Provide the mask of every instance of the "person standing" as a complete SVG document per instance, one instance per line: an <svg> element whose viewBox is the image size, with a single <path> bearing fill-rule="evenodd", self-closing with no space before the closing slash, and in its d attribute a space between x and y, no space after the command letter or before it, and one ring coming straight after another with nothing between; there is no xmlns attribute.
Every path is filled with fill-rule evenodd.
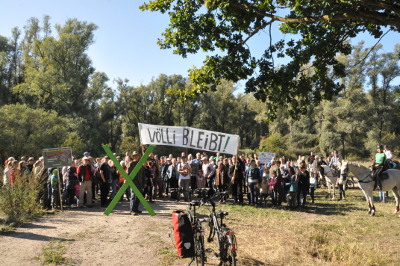
<svg viewBox="0 0 400 266"><path fill-rule="evenodd" d="M188 157L188 163L190 166L191 170L190 177L191 175L191 180L190 185L193 192L197 187L197 179L199 167L199 162L200 162L197 158L193 159L191 154L189 154Z"/></svg>
<svg viewBox="0 0 400 266"><path fill-rule="evenodd" d="M315 190L317 187L317 176L313 174L314 175L310 175L310 187L309 191L312 202L310 203L314 204L315 198ZM340 195L340 200L342 197L342 192ZM342 187L343 189L343 184ZM340 185L339 186L340 188Z"/></svg>
<svg viewBox="0 0 400 266"><path fill-rule="evenodd" d="M227 186L226 181L226 176L225 178L226 173L224 164L222 163L224 162L219 162L216 170L215 179L215 186L219 189L217 190L221 192L226 191Z"/></svg>
<svg viewBox="0 0 400 266"><path fill-rule="evenodd" d="M251 163L249 168L246 172L246 182L249 188L250 192L250 204L255 205L259 204L258 203L257 187L260 186L261 182L261 178L260 171L256 164L256 161L252 158Z"/></svg>
<svg viewBox="0 0 400 266"><path fill-rule="evenodd" d="M109 160L109 166L111 181L111 188L110 201L114 198L117 192L117 190L119 179L119 175L118 170L114 164L115 163L111 160Z"/></svg>
<svg viewBox="0 0 400 266"><path fill-rule="evenodd" d="M138 172L133 181L133 182L141 194L144 195L144 189L146 188L147 184L144 165L143 165ZM139 199L132 189L129 186L129 190L131 190L130 207L130 212L131 214L136 216L140 213L142 213L142 212L139 208L140 201ZM134 152L132 156L132 160L130 163L128 170L128 174L129 176L134 169L138 162L140 158L140 155L136 152Z"/></svg>
<svg viewBox="0 0 400 266"><path fill-rule="evenodd" d="M232 189L232 193L234 201L234 203L238 203L243 204L243 186L244 178L242 164L238 162L237 156L233 156L232 159L232 165L230 165L229 174L231 178Z"/></svg>
<svg viewBox="0 0 400 266"><path fill-rule="evenodd" d="M100 193L101 203L101 207L106 207L107 203L107 199L109 191L109 186L110 174L109 163L108 165L109 157L107 156L105 156L102 161L102 163L100 167L100 178L101 176L100 185Z"/></svg>
<svg viewBox="0 0 400 266"><path fill-rule="evenodd" d="M168 178L167 171L169 167L171 164L171 160L170 158L162 157L163 162L162 163L160 169L161 178L163 183L163 194L164 192L167 197L168 195Z"/></svg>
<svg viewBox="0 0 400 266"><path fill-rule="evenodd" d="M182 156L181 159L182 160L180 164L178 164L177 169L179 170L177 170L179 174L179 179L178 183L180 190L182 190L184 197L185 201L188 201L189 199L190 178L190 167L187 162L187 160L185 156Z"/></svg>
<svg viewBox="0 0 400 266"><path fill-rule="evenodd" d="M171 164L168 168L167 172L169 180L169 188L177 188L179 187L178 182L179 178L179 174L177 171L177 166L178 164L176 158L173 158L171 162Z"/></svg>
<svg viewBox="0 0 400 266"><path fill-rule="evenodd" d="M212 165L208 162L208 159L205 155L201 160L202 164L202 168L204 179L205 177L206 187L212 188L212 177L215 170L214 169Z"/></svg>
<svg viewBox="0 0 400 266"><path fill-rule="evenodd" d="M78 207L82 207L84 202L84 197L86 191L86 201L87 199L86 206L88 207L92 207L92 182L94 171L90 163L89 157L85 157L82 159L83 163L77 170L78 178L80 182L80 186L79 203Z"/></svg>
<svg viewBox="0 0 400 266"><path fill-rule="evenodd" d="M298 180L298 185L299 191L297 195L297 203L299 207L300 205L303 207L305 206L307 194L309 190L310 186L310 175L308 171L306 169L306 165L305 163L301 163L299 167Z"/></svg>

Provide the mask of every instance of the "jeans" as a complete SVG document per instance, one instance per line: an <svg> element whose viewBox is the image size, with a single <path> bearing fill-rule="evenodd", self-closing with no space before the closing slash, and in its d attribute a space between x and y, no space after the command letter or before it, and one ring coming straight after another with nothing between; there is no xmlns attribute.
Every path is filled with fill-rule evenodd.
<svg viewBox="0 0 400 266"><path fill-rule="evenodd" d="M185 201L188 201L189 199L190 179L179 179L178 184L180 189L182 189Z"/></svg>
<svg viewBox="0 0 400 266"><path fill-rule="evenodd" d="M127 189L129 190L131 195L130 202L130 210L131 212L135 212L139 210L139 205L140 201L133 191L132 190L131 188ZM143 195L143 191L139 189L139 190Z"/></svg>
<svg viewBox="0 0 400 266"><path fill-rule="evenodd" d="M111 185L112 191L110 197L111 201L113 199L117 192L117 187L119 180L117 179L113 179Z"/></svg>
<svg viewBox="0 0 400 266"><path fill-rule="evenodd" d="M257 183L249 183L250 193L250 200L252 204L254 204L258 203L257 190Z"/></svg>

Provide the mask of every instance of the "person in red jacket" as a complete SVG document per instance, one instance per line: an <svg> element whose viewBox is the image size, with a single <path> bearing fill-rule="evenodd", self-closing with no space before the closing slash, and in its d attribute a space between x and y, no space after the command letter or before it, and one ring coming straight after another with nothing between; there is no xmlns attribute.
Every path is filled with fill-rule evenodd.
<svg viewBox="0 0 400 266"><path fill-rule="evenodd" d="M80 186L79 203L78 207L82 207L84 202L84 196L85 192L87 192L86 197L86 206L88 207L92 207L92 180L94 172L94 170L91 165L88 157L84 157L82 160L84 165L80 165L78 169L77 170L78 178L80 182Z"/></svg>

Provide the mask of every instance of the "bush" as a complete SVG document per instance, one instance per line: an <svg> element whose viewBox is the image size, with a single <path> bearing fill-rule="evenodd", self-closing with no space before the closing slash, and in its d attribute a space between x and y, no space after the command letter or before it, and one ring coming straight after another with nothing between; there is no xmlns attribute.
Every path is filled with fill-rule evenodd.
<svg viewBox="0 0 400 266"><path fill-rule="evenodd" d="M1 187L0 192L0 212L5 215L5 221L8 223L21 223L40 214L42 210L38 201L38 195L40 187L37 180L33 179L27 179L27 176L21 175L16 177L16 181L13 185L7 184Z"/></svg>
<svg viewBox="0 0 400 266"><path fill-rule="evenodd" d="M276 154L276 157L280 157L288 154L288 148L283 137L279 134L273 134L265 138L264 136L261 140L259 146L259 151L262 152L272 152Z"/></svg>

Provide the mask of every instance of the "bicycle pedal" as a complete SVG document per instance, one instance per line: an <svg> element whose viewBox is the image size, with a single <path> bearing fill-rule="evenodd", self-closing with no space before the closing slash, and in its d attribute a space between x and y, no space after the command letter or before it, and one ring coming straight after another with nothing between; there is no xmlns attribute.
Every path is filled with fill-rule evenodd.
<svg viewBox="0 0 400 266"><path fill-rule="evenodd" d="M208 248L204 250L206 253L210 253L214 252L212 248Z"/></svg>

